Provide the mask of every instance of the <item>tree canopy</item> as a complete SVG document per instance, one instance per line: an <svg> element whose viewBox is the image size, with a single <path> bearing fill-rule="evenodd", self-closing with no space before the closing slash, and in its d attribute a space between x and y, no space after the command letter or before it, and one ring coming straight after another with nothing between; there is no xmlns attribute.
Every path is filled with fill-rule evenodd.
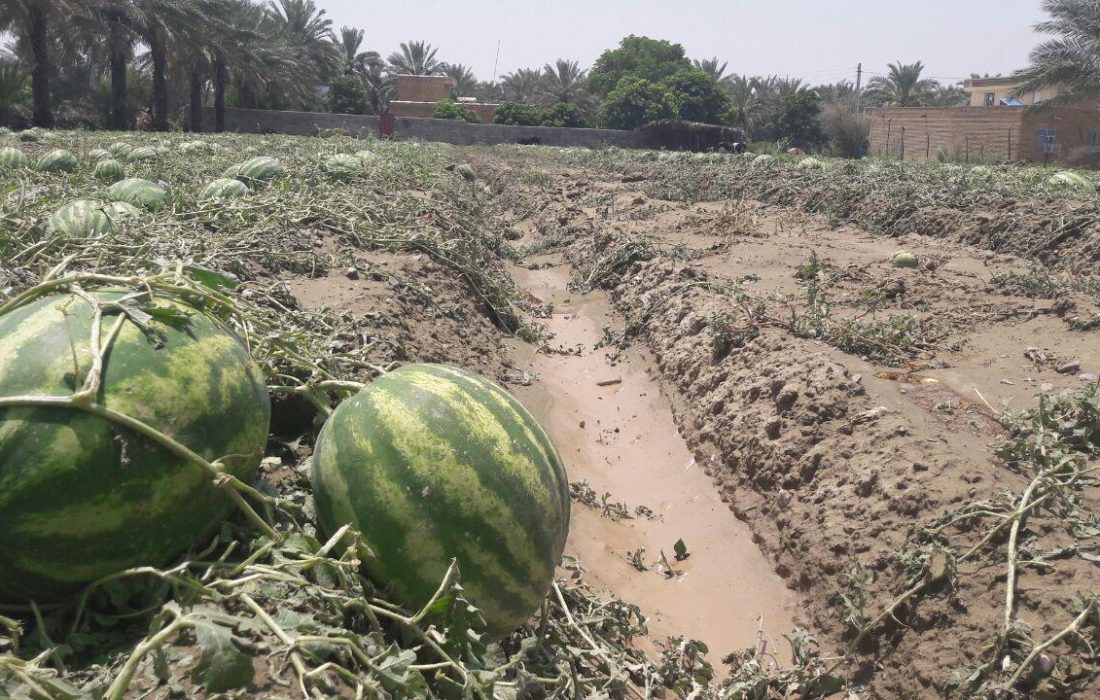
<svg viewBox="0 0 1100 700"><path fill-rule="evenodd" d="M684 46L664 40L658 40L632 35L622 40L618 48L605 51L598 59L589 73L589 87L593 93L602 96L608 96L624 77L640 78L653 83L659 82L682 70L692 68L692 63L686 56Z"/></svg>

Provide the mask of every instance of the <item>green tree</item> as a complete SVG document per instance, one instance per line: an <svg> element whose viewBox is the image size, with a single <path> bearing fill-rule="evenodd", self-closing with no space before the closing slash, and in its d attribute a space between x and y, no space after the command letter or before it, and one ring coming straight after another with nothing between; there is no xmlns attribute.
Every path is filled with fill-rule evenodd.
<svg viewBox="0 0 1100 700"><path fill-rule="evenodd" d="M317 7L315 0L268 0L268 18L275 31L293 51L299 70L309 72L316 82L323 82L340 68L341 52L337 49L332 20L326 17L326 11Z"/></svg>
<svg viewBox="0 0 1100 700"><path fill-rule="evenodd" d="M456 81L456 85L453 89L453 97L463 97L472 96L477 86L478 82L476 77L471 68L462 64L447 64L444 69L443 73Z"/></svg>
<svg viewBox="0 0 1100 700"><path fill-rule="evenodd" d="M538 85L537 96L546 104L568 103L585 104L590 102L587 87L586 71L580 68L578 62L558 59L554 65L546 64L543 69L542 77Z"/></svg>
<svg viewBox="0 0 1100 700"><path fill-rule="evenodd" d="M1055 37L1042 43L1030 53L1030 66L1018 75L1021 80L1020 95L1057 84L1063 85L1063 90L1059 96L1042 103L1043 108L1087 101L1094 103L1100 98L1100 4L1095 0L1044 0L1042 7L1052 18L1036 25L1037 32Z"/></svg>
<svg viewBox="0 0 1100 700"><path fill-rule="evenodd" d="M795 93L786 95L780 98L780 108L776 117L775 136L779 139L787 139L802 148L816 148L826 141L819 118L822 110L820 97L812 91L803 90Z"/></svg>
<svg viewBox="0 0 1100 700"><path fill-rule="evenodd" d="M350 75L344 75L334 79L330 85L328 100L329 111L333 113L362 115L370 112L371 108L366 89L358 77Z"/></svg>
<svg viewBox="0 0 1100 700"><path fill-rule="evenodd" d="M427 43L422 41L412 41L400 44L400 52L393 52L388 59L392 71L397 74L430 76L443 74L446 64L437 59L437 50Z"/></svg>
<svg viewBox="0 0 1100 700"><path fill-rule="evenodd" d="M502 125L536 126L542 124L543 113L537 106L516 102L504 102L497 107L494 114L494 123Z"/></svg>
<svg viewBox="0 0 1100 700"><path fill-rule="evenodd" d="M722 83L726 77L725 72L728 66L728 62L721 62L716 56L709 59L697 60L693 60L694 67L702 71L714 79L717 83Z"/></svg>
<svg viewBox="0 0 1100 700"><path fill-rule="evenodd" d="M572 128L591 128L593 124L586 111L576 104L570 103L557 103L542 110L539 122L542 126Z"/></svg>
<svg viewBox="0 0 1100 700"><path fill-rule="evenodd" d="M27 79L18 62L5 60L0 62L0 125L5 127L10 125L14 107L22 103L25 98Z"/></svg>
<svg viewBox="0 0 1100 700"><path fill-rule="evenodd" d="M728 118L732 104L729 96L720 86L713 76L696 67L682 70L666 79L663 84L671 94L677 106L677 116L682 119L697 122L716 124L724 123Z"/></svg>
<svg viewBox="0 0 1100 700"><path fill-rule="evenodd" d="M480 119L478 115L463 105L449 98L437 102L432 116L437 119L460 120L472 123L481 123Z"/></svg>
<svg viewBox="0 0 1100 700"><path fill-rule="evenodd" d="M878 76L869 81L865 97L866 102L871 105L904 107L911 106L921 106L929 90L934 87L935 81L920 78L925 67L920 60L912 64L903 64L899 61L889 64L888 75Z"/></svg>
<svg viewBox="0 0 1100 700"><path fill-rule="evenodd" d="M512 102L530 103L534 100L539 90L542 78L542 72L537 69L519 69L501 77L501 84L505 99Z"/></svg>
<svg viewBox="0 0 1100 700"><path fill-rule="evenodd" d="M54 123L50 84L54 71L54 62L51 53L51 27L62 19L83 14L87 11L83 3L70 0L5 0L0 5L0 33L11 31L24 40L29 50L32 90L32 121L34 125L46 128L52 127Z"/></svg>
<svg viewBox="0 0 1100 700"><path fill-rule="evenodd" d="M598 59L589 73L589 89L594 93L601 96L608 96L624 77L634 77L657 83L684 69L692 67L691 61L686 58L683 46L666 41L631 35L621 41L618 48L605 51Z"/></svg>
<svg viewBox="0 0 1100 700"><path fill-rule="evenodd" d="M607 97L602 107L601 120L607 128L627 130L633 129L656 120L674 117L676 113L675 99L664 85L642 78L628 76L621 79L618 85Z"/></svg>
<svg viewBox="0 0 1100 700"><path fill-rule="evenodd" d="M367 62L370 58L372 52L365 52L361 50L365 35L365 30L345 26L341 28L339 36L333 38L335 47L341 58L344 72L348 74L360 74L365 71Z"/></svg>

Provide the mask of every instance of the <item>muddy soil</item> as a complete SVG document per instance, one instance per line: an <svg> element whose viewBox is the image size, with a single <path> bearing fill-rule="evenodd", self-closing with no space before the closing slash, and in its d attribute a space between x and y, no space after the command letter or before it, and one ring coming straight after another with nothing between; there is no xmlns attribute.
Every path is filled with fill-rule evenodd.
<svg viewBox="0 0 1100 700"><path fill-rule="evenodd" d="M1042 512L1027 520L1017 591L1006 614L1004 536L962 555L995 527L996 517L1028 487L1030 476L1008 469L994 452L1008 437L1000 419L1004 409L1034 408L1038 394L1053 395L1095 383L1100 367L1096 331L1079 330L1097 312L1095 299L1067 288L1050 295L1036 294L1033 284L994 283L998 275L1030 275L1032 263L941 236L882 237L791 210L744 200L688 203L649 197L645 182L577 167L550 167L530 178L530 163L510 162L497 151L470 155L479 173L498 193L521 246L533 254L558 253L572 266L574 282L605 290L615 314L607 333L622 354L610 353L613 362L652 362L698 467L710 475L715 490L747 527L775 573L796 593L803 621L827 648L853 651L846 679L872 697L915 698L952 696L975 670L991 662L992 645L1007 628L1043 641L1074 621L1074 601L1096 588L1095 540L1071 537L1058 514ZM696 605L733 626L746 620L721 609L728 599L698 598ZM856 632L926 577L920 595L906 599L858 639ZM592 403L591 379L623 373L609 364L601 374L577 377L581 401ZM904 248L921 260L919 269L896 269L889 258ZM526 285L546 283L543 257L530 257ZM622 417L613 423L629 440L648 429ZM1079 496L1095 512L1099 494L1091 484ZM624 500L634 484L605 487ZM1073 678L1075 660L1067 657L1058 668ZM935 546L918 536L936 524ZM681 617L681 634L692 635L691 617ZM699 550L692 567L717 553ZM547 325L561 334L564 323L557 316ZM983 512L953 521L964 508ZM1095 684L1079 697L1097 697Z"/></svg>

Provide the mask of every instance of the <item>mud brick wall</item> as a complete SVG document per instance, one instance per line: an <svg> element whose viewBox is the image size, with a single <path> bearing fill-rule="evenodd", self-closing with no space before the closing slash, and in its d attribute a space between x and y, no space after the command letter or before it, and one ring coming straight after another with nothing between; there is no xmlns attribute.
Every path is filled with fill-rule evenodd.
<svg viewBox="0 0 1100 700"><path fill-rule="evenodd" d="M454 79L446 76L432 76L398 75L396 79L396 100L412 102L426 102L433 103L448 97L452 88L457 84Z"/></svg>
<svg viewBox="0 0 1100 700"><path fill-rule="evenodd" d="M351 135L363 138L379 134L379 118L375 116L351 115L305 112L234 109L225 109L225 126L227 131L247 133L274 133L307 136L316 136L320 131L330 129L341 129ZM214 109L207 108L204 117L204 123L212 128L215 122Z"/></svg>
<svg viewBox="0 0 1100 700"><path fill-rule="evenodd" d="M959 107L955 108L879 108L867 113L871 123L870 154L918 161L935 160L942 155L952 161L987 163L1015 161L1043 161L1045 156L1039 145L1039 129L1053 129L1057 131L1057 152L1050 156L1050 161L1061 161L1080 153L1087 145L1090 132L1100 132L1100 111L1085 109L1053 109L1036 113L1017 107Z"/></svg>
<svg viewBox="0 0 1100 700"><path fill-rule="evenodd" d="M432 118L436 106L436 102L422 102L394 101L390 104L390 111L394 116L399 117ZM465 108L475 113L483 124L492 124L497 105L485 103L461 103Z"/></svg>

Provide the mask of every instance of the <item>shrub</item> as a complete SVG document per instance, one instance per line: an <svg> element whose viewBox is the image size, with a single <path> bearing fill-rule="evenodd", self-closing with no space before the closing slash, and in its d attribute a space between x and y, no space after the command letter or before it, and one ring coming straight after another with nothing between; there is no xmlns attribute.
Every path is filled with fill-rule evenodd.
<svg viewBox="0 0 1100 700"><path fill-rule="evenodd" d="M820 118L823 131L828 140L831 153L836 156L847 158L859 158L866 154L869 144L870 122L865 116L855 114L849 106L844 104L833 104L825 107Z"/></svg>
<svg viewBox="0 0 1100 700"><path fill-rule="evenodd" d="M536 106L515 102L505 102L498 106L494 115L494 123L501 125L536 126L544 123L544 116Z"/></svg>
<svg viewBox="0 0 1100 700"><path fill-rule="evenodd" d="M627 130L633 129L656 120L674 117L676 113L676 105L670 92L662 85L642 78L624 77L609 95L602 108L602 119L607 128Z"/></svg>
<svg viewBox="0 0 1100 700"><path fill-rule="evenodd" d="M542 126L576 128L591 128L593 125L587 113L578 105L570 103L558 103L544 109L540 117Z"/></svg>
<svg viewBox="0 0 1100 700"><path fill-rule="evenodd" d="M481 123L479 116L463 105L449 98L446 98L437 102L432 117L439 119L462 120L471 123Z"/></svg>
<svg viewBox="0 0 1100 700"><path fill-rule="evenodd" d="M355 114L360 115L370 113L372 110L365 87L359 79L352 76L342 76L332 81L328 98L329 112L343 114Z"/></svg>
<svg viewBox="0 0 1100 700"><path fill-rule="evenodd" d="M678 72L663 82L675 100L679 118L683 120L702 123L717 124L727 123L732 105L731 99L712 76L697 68L689 68Z"/></svg>

